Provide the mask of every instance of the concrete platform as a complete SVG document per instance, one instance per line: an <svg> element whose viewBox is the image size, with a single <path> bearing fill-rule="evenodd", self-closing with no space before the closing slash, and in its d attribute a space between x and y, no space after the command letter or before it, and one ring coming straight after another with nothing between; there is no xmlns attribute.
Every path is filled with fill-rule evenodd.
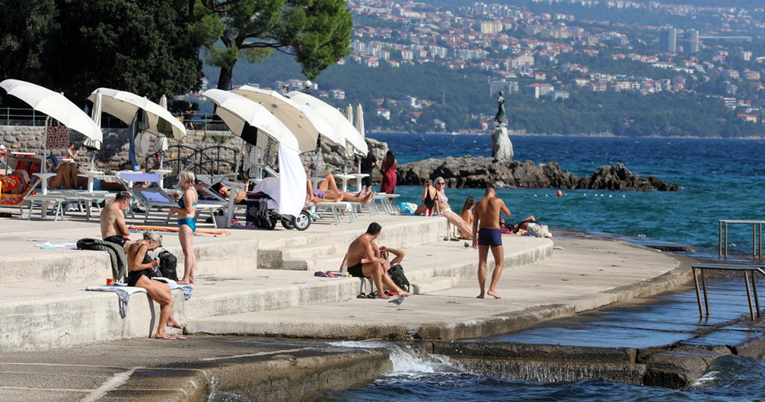
<svg viewBox="0 0 765 402"><path fill-rule="evenodd" d="M153 331L159 306L155 304L153 314L146 294L131 296L127 318L121 319L118 314L118 297L114 294L81 291L88 285L100 285L112 274L106 253L63 249L38 249L34 244L76 242L78 238L98 236L97 222L66 221L62 222L16 220L4 220L11 225L0 236L0 280L0 351L52 348L127 338L146 337ZM217 316L277 310L351 300L358 294L360 282L357 278L324 279L313 276L313 272L284 270L284 261L310 261L313 266L325 270L337 270L349 242L363 232L372 218L363 216L353 225L314 224L306 233L279 229L272 231L232 230L232 236L211 237L195 236L195 248L198 260L197 283L191 299L185 302L180 291L176 291L174 315L180 323ZM421 282L420 293L435 292L455 286L459 277L474 274L476 258L459 242L443 242L441 236L446 230L445 219L383 216L375 218L384 228L378 243L406 250L409 279ZM541 239L516 237L511 239L517 250L508 254L507 261L510 267L531 263L552 255L552 241ZM165 235L165 247L180 257L179 268L182 272L182 260L177 235Z"/></svg>
<svg viewBox="0 0 765 402"><path fill-rule="evenodd" d="M527 238L514 237L506 241L506 268L497 291L505 297L500 300L475 298L478 293L476 278L477 259L475 251L433 244L427 247L426 256L416 255L424 261L413 260L404 266L416 267L438 258L439 264L433 268L435 277L454 277L457 286L424 295L407 298L402 306L397 307L382 300L349 300L320 305L307 305L282 310L219 316L189 321L186 329L189 333L250 335L332 339L447 340L495 335L524 328L539 321L593 309L639 296L644 296L667 290L687 280L689 273L680 260L671 255L619 242L578 239L555 239L555 245L563 248L547 258L534 257L523 243ZM416 268L409 271L414 278L424 273ZM450 266L439 261L449 261L456 266Z"/></svg>

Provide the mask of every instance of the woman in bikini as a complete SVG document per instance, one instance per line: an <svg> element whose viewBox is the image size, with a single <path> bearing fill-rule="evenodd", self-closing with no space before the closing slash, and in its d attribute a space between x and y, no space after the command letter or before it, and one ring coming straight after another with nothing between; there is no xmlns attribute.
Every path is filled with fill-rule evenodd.
<svg viewBox="0 0 765 402"><path fill-rule="evenodd" d="M421 204L415 212L415 215L435 216L439 215L438 205L436 201L437 197L437 190L433 185L433 181L428 178L425 182L423 195L420 200Z"/></svg>
<svg viewBox="0 0 765 402"><path fill-rule="evenodd" d="M178 175L183 193L178 202L178 207L169 209L171 215L178 214L179 236L184 256L184 274L182 279L177 283L182 284L195 284L194 273L196 262L193 246L193 237L196 230L195 218L198 195L195 189L195 176L193 172L187 171L183 171Z"/></svg>
<svg viewBox="0 0 765 402"><path fill-rule="evenodd" d="M175 301L167 284L150 279L157 276L156 268L159 264L159 260L151 258L147 251L154 250L161 246L162 236L152 232L144 232L142 240L132 243L128 249L128 273L127 282L128 286L145 288L150 298L160 304L161 310L157 331L154 337L158 339L175 339L184 340L185 338L179 335L171 336L165 333L165 326L181 329L183 327L172 318L172 310Z"/></svg>
<svg viewBox="0 0 765 402"><path fill-rule="evenodd" d="M437 197L438 206L442 216L446 217L448 221L459 228L462 235L472 237L473 235L471 226L452 210L448 203L448 198L445 194L445 181L442 177L438 177L435 181L437 192Z"/></svg>

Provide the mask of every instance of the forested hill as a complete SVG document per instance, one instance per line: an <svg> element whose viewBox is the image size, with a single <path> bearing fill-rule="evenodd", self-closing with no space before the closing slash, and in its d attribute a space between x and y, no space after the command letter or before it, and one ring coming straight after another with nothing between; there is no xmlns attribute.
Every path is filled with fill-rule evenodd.
<svg viewBox="0 0 765 402"><path fill-rule="evenodd" d="M730 138L761 136L765 127L761 124L748 124L738 118L736 112L725 107L721 98L702 94L664 93L644 95L634 92L605 92L577 91L569 99L554 101L548 97L539 99L523 94L506 95L506 106L509 128L539 134L585 135L609 133L621 136L685 136ZM353 63L335 65L323 72L316 81L321 90L340 88L346 91L346 99L341 101L325 100L338 106L360 103L364 106L366 128L376 130L422 132L453 132L480 128L480 120L490 121L496 109L496 98L488 96L488 74L480 71L453 71L443 66L428 64L410 66L369 68ZM288 57L274 55L263 62L253 64L239 63L234 72L234 82L238 84L255 83L270 87L274 81L301 77L299 66ZM433 101L434 105L415 110L422 113L414 124L410 114L416 109L396 106L387 101L383 105L373 104L373 99L397 99L406 95ZM390 121L376 116L375 108L387 108L392 111ZM205 67L205 72L213 88L217 75L214 69ZM445 122L445 130L434 124L434 120ZM521 81L521 88L530 83Z"/></svg>

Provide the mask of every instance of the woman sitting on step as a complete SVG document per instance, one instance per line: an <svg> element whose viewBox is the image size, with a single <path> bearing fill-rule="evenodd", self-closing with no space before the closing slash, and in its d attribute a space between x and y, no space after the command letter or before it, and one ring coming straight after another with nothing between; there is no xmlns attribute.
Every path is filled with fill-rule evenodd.
<svg viewBox="0 0 765 402"><path fill-rule="evenodd" d="M159 260L150 258L148 252L162 246L162 236L152 232L144 232L143 239L132 244L128 249L128 273L127 282L129 286L144 288L152 300L160 304L161 308L159 323L155 337L157 339L171 339L186 340L182 335L168 335L165 331L165 326L181 329L183 327L172 318L172 311L174 300L168 284L150 279L158 275Z"/></svg>
<svg viewBox="0 0 765 402"><path fill-rule="evenodd" d="M471 225L463 220L459 215L452 211L452 210L448 203L448 198L445 194L445 181L442 177L438 177L435 181L437 192L437 202L442 216L446 217L449 222L459 228L461 235L471 239L473 235Z"/></svg>

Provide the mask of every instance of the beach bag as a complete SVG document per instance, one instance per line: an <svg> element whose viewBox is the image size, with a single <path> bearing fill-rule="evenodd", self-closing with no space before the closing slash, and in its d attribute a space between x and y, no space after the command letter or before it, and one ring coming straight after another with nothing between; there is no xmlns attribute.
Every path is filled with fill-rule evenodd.
<svg viewBox="0 0 765 402"><path fill-rule="evenodd" d="M406 292L409 292L410 288L410 283L404 274L403 268L399 263L394 263L388 271L388 274L394 283L400 288Z"/></svg>
<svg viewBox="0 0 765 402"><path fill-rule="evenodd" d="M177 281L178 280L177 271L177 258L167 250L163 250L157 255L160 261L159 270L163 277Z"/></svg>
<svg viewBox="0 0 765 402"><path fill-rule="evenodd" d="M416 205L407 202L403 202L398 205L398 206L400 213L404 215L414 215L416 209Z"/></svg>

